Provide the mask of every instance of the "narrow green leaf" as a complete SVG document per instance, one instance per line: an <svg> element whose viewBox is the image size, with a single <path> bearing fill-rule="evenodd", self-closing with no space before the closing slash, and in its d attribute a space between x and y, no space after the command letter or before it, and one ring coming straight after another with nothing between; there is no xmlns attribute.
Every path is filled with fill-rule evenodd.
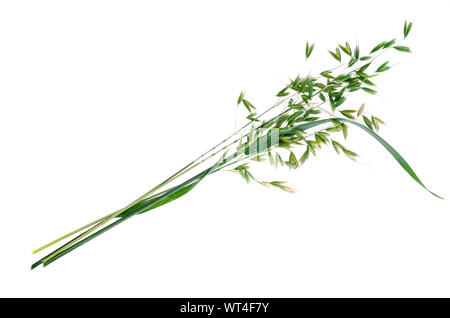
<svg viewBox="0 0 450 318"><path fill-rule="evenodd" d="M390 62L388 61L384 63L377 68L376 72L382 72L386 71L390 69L390 67L386 65Z"/></svg>
<svg viewBox="0 0 450 318"><path fill-rule="evenodd" d="M301 104L293 104L288 106L291 108L297 110L303 110L306 108Z"/></svg>
<svg viewBox="0 0 450 318"><path fill-rule="evenodd" d="M248 120L253 121L260 121L257 117L257 113L252 113L246 117Z"/></svg>
<svg viewBox="0 0 450 318"><path fill-rule="evenodd" d="M341 114L348 118L353 119L354 119L353 113L355 113L355 110L343 110L339 112L341 113Z"/></svg>
<svg viewBox="0 0 450 318"><path fill-rule="evenodd" d="M344 52L351 57L352 55L351 47L350 46L348 42L347 41L345 46L339 45L340 49Z"/></svg>
<svg viewBox="0 0 450 318"><path fill-rule="evenodd" d="M309 149L308 147L301 157L299 161L300 161L301 164L304 164L308 158L309 156Z"/></svg>
<svg viewBox="0 0 450 318"><path fill-rule="evenodd" d="M359 58L359 53L360 51L359 46L358 44L355 48L354 53L354 59L358 60Z"/></svg>
<svg viewBox="0 0 450 318"><path fill-rule="evenodd" d="M371 120L374 126L377 131L379 130L379 124L381 124L385 125L385 123L380 119L372 115L371 118Z"/></svg>
<svg viewBox="0 0 450 318"><path fill-rule="evenodd" d="M316 82L315 81L314 86L319 88L322 89L326 87L326 85L322 83Z"/></svg>
<svg viewBox="0 0 450 318"><path fill-rule="evenodd" d="M346 98L347 97L341 97L340 99L336 100L335 99L334 108L335 108L339 107L341 105L345 102Z"/></svg>
<svg viewBox="0 0 450 318"><path fill-rule="evenodd" d="M405 19L403 34L404 34L404 38L406 38L408 35L411 29L413 24L412 23L412 22L409 23L409 25Z"/></svg>
<svg viewBox="0 0 450 318"><path fill-rule="evenodd" d="M333 139L332 143L333 147L337 154L340 154L340 150L339 149L336 145Z"/></svg>
<svg viewBox="0 0 450 318"><path fill-rule="evenodd" d="M369 118L367 118L367 117L363 115L363 119L364 121L368 128L369 127L372 131L373 129L373 125Z"/></svg>
<svg viewBox="0 0 450 318"><path fill-rule="evenodd" d="M352 51L349 43L347 42L346 41L346 46L347 50L350 54L349 53L350 57L352 55Z"/></svg>
<svg viewBox="0 0 450 318"><path fill-rule="evenodd" d="M340 125L342 126L342 130L344 139L347 139L348 135L348 126L344 124Z"/></svg>
<svg viewBox="0 0 450 318"><path fill-rule="evenodd" d="M281 156L277 153L276 154L276 161L277 165L280 164L280 166L284 166L284 164L285 166L284 161Z"/></svg>
<svg viewBox="0 0 450 318"><path fill-rule="evenodd" d="M350 67L354 65L358 60L355 58L351 58L348 64L348 67Z"/></svg>
<svg viewBox="0 0 450 318"><path fill-rule="evenodd" d="M289 95L289 92L288 94L287 89L290 87L286 87L284 88L278 92L276 96L279 97L281 97Z"/></svg>
<svg viewBox="0 0 450 318"><path fill-rule="evenodd" d="M371 54L377 51L383 47L386 43L385 41L382 42L378 44L378 45L374 47L370 53Z"/></svg>
<svg viewBox="0 0 450 318"><path fill-rule="evenodd" d="M373 125L373 126L377 132L379 130L379 126L377 121L374 120L374 119L372 115L371 121Z"/></svg>
<svg viewBox="0 0 450 318"><path fill-rule="evenodd" d="M304 79L301 84L299 88L299 92L303 92L302 93L306 91L307 86L308 82L307 83L306 79Z"/></svg>
<svg viewBox="0 0 450 318"><path fill-rule="evenodd" d="M368 93L373 94L373 95L377 93L376 91L370 88L366 87L362 87L363 90Z"/></svg>
<svg viewBox="0 0 450 318"><path fill-rule="evenodd" d="M410 166L402 156L389 144L382 138L377 134L368 128L361 124L357 122L350 120L342 118L341 120L348 122L359 127L364 130L377 140L394 158L409 175L418 183L425 189L433 195L443 200L443 198L434 193L427 188L419 178Z"/></svg>
<svg viewBox="0 0 450 318"><path fill-rule="evenodd" d="M337 47L336 52L336 53L333 52L329 50L328 52L337 60L340 62L341 60L340 50Z"/></svg>
<svg viewBox="0 0 450 318"><path fill-rule="evenodd" d="M322 76L328 78L333 78L335 77L331 76L331 71L327 70L328 71L324 71L319 74Z"/></svg>
<svg viewBox="0 0 450 318"><path fill-rule="evenodd" d="M168 191L164 194L160 196L144 202L145 204L138 205L138 208L134 206L128 209L129 213L126 214L122 213L123 217L116 221L106 226L89 236L81 240L81 234L78 242L76 238L62 246L62 247L44 257L32 265L32 269L41 264L46 266L63 256L109 230L133 216L153 209L157 206L160 206L160 203L170 199L173 194L180 190L180 196L175 195L175 199L188 192L196 185L207 175L213 170L208 169L203 172L183 183ZM183 187L185 191L181 191ZM51 256L58 252L55 256Z"/></svg>
<svg viewBox="0 0 450 318"><path fill-rule="evenodd" d="M246 92L242 91L241 92L238 98L237 104L239 105L243 100L245 93Z"/></svg>
<svg viewBox="0 0 450 318"><path fill-rule="evenodd" d="M312 141L307 141L307 148L311 154L312 153L315 157L316 155L316 146L315 148L316 144Z"/></svg>
<svg viewBox="0 0 450 318"><path fill-rule="evenodd" d="M365 126L355 121L349 119L341 118L328 118L330 119L325 119L311 123L303 124L296 126L295 129L306 130L328 122L333 122L333 120L337 120L349 123L358 127L362 129L368 133L378 141L393 157L410 176L418 183L429 192L433 195L443 200L443 198L429 190L417 176L413 170L402 156L390 145L382 138L376 133L371 130Z"/></svg>
<svg viewBox="0 0 450 318"><path fill-rule="evenodd" d="M340 143L334 140L332 140L332 143L333 147L337 154L340 154L340 150L346 149L340 144Z"/></svg>
<svg viewBox="0 0 450 318"><path fill-rule="evenodd" d="M396 41L396 39L392 39L392 40L386 43L383 47L384 48L388 48L392 46Z"/></svg>
<svg viewBox="0 0 450 318"><path fill-rule="evenodd" d="M251 113L252 113L252 109L256 109L250 102L245 99L242 100L242 101L247 110Z"/></svg>
<svg viewBox="0 0 450 318"><path fill-rule="evenodd" d="M367 79L363 79L362 82L370 86L374 87L377 85L371 81Z"/></svg>
<svg viewBox="0 0 450 318"><path fill-rule="evenodd" d="M309 46L309 42L307 42L306 44L306 48L305 52L306 54L306 58L307 60L310 56L313 50L315 45L314 43L310 45Z"/></svg>
<svg viewBox="0 0 450 318"><path fill-rule="evenodd" d="M300 76L296 76L296 79L295 77L294 81L291 82L291 86L293 89L297 89L301 81L301 80Z"/></svg>
<svg viewBox="0 0 450 318"><path fill-rule="evenodd" d="M346 156L353 160L355 160L355 156L356 157L359 155L354 152L347 149L342 149L342 150Z"/></svg>
<svg viewBox="0 0 450 318"><path fill-rule="evenodd" d="M247 136L248 138L248 140L249 144L252 140L254 136L253 136L255 131L255 127L256 126L252 125L250 130Z"/></svg>
<svg viewBox="0 0 450 318"><path fill-rule="evenodd" d="M409 47L403 46L394 46L393 48L399 51L404 52L411 53L411 51Z"/></svg>
<svg viewBox="0 0 450 318"><path fill-rule="evenodd" d="M405 20L403 30L404 38L408 37L407 36L407 29L408 25L407 20Z"/></svg>
<svg viewBox="0 0 450 318"><path fill-rule="evenodd" d="M289 158L289 162L291 163L294 168L298 167L298 161L294 153L291 150Z"/></svg>
<svg viewBox="0 0 450 318"><path fill-rule="evenodd" d="M371 64L371 62L367 63L360 68L359 71L360 72L364 72Z"/></svg>
<svg viewBox="0 0 450 318"><path fill-rule="evenodd" d="M319 97L320 99L325 102L326 101L326 97L321 93L320 92Z"/></svg>
<svg viewBox="0 0 450 318"><path fill-rule="evenodd" d="M275 166L275 161L271 152L269 150L268 155L270 165Z"/></svg>

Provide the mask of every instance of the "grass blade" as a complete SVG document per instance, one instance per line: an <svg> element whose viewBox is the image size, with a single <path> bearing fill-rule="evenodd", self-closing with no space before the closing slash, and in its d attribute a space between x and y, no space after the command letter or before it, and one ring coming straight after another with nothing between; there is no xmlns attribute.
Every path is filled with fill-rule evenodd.
<svg viewBox="0 0 450 318"><path fill-rule="evenodd" d="M430 193L436 197L442 199L442 197L429 190L419 178L411 167L401 155L388 143L376 133L360 123L342 118L340 118L337 120L348 122L362 129L368 133L378 141L393 157L408 174L419 184Z"/></svg>

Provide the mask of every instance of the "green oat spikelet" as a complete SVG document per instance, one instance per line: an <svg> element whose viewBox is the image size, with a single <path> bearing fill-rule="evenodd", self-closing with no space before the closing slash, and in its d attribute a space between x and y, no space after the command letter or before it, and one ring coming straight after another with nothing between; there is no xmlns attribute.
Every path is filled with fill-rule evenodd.
<svg viewBox="0 0 450 318"><path fill-rule="evenodd" d="M426 187L403 157L390 145L377 132L384 123L378 116L365 114L365 104L355 108L348 97L355 92L361 91L371 94L377 93L373 88L377 79L390 69L389 62L385 62L372 71L371 65L378 65L378 55L387 52L411 52L410 48L394 39L378 43L368 55L362 56L359 44L351 46L348 41L328 53L341 64L334 68L320 71L317 75L297 76L286 85L276 94L278 100L275 104L259 114L255 112L255 106L246 99L244 91L238 95L237 105L243 105L248 112L246 123L225 139L126 206L69 233L43 246L34 252L38 252L64 240L71 239L33 264L32 269L40 265L46 266L50 264L132 217L147 212L181 198L192 190L209 176L219 172L230 171L241 176L246 183L255 183L292 193L296 191L281 181L259 181L250 171L252 164L265 165L286 169L302 169L307 160L312 160L322 148L330 146L339 154L343 154L354 161L358 157L357 153L346 148L336 137L347 139L349 125L369 135L380 144L412 179L434 196L441 198ZM403 38L407 37L411 30L413 23L405 21L403 29ZM306 60L311 56L315 45L307 42L305 50ZM341 51L348 57L345 63Z"/></svg>

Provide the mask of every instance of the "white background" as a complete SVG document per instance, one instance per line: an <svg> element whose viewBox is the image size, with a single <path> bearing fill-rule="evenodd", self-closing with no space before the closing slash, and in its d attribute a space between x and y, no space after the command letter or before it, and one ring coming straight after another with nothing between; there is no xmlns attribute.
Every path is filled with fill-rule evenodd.
<svg viewBox="0 0 450 318"><path fill-rule="evenodd" d="M450 198L448 122L450 117L448 92L449 48L446 1L377 1L369 3L353 1L88 1L2 1L0 5L0 243L0 296L69 296L206 297L425 296L450 296L450 211L448 201L436 199L415 183L374 139L353 127L346 145L361 154L357 164L327 148L298 171L275 171L266 164L257 172L264 176L288 181L298 192L294 195L245 183L239 176L227 173L212 175L185 197L148 214L136 217L45 268L28 270L37 257L30 251L66 232L124 206L233 131L237 96L242 89L260 111L271 105L283 82L299 73L317 74L335 64L326 51L347 40L359 43L364 54L380 41L401 38L404 18L415 22L407 42L414 54L392 54L391 60L396 66L377 80L379 96L361 95L370 113L380 116L389 125L380 132L408 161L431 190ZM311 60L305 63L304 50L306 39L317 44ZM237 113L241 123L245 112Z"/></svg>

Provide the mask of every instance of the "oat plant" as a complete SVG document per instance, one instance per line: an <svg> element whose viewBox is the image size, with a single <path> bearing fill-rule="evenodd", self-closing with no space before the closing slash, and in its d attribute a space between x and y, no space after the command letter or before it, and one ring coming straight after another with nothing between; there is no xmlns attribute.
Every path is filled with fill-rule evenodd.
<svg viewBox="0 0 450 318"><path fill-rule="evenodd" d="M274 167L283 166L289 169L298 169L319 152L322 147L332 146L337 154L342 154L353 160L357 158L357 153L345 146L341 140L347 138L349 127L353 126L368 134L381 144L407 173L421 186L438 198L439 196L428 190L407 162L394 148L378 135L378 131L384 123L380 118L368 113L364 105L355 105L345 102L351 93L360 93L377 94L375 82L379 76L391 68L391 64L385 57L388 52L396 52L411 53L410 48L401 43L408 35L413 24L405 21L402 38L384 41L367 50L363 50L357 45L351 45L347 42L329 51L330 57L337 61L334 68L324 70L317 75L297 76L289 80L277 93L277 102L260 114L242 91L237 100L238 107L244 107L248 112L245 125L144 194L126 206L75 230L33 251L36 253L69 238L73 238L32 265L32 269L42 264L46 266L130 218L164 205L185 195L208 176L220 172L232 172L241 176L246 182L279 189L289 192L295 191L284 182L275 180L265 181L254 175L251 171L252 164L268 164ZM305 58L311 58L314 50L314 44L306 43Z"/></svg>

